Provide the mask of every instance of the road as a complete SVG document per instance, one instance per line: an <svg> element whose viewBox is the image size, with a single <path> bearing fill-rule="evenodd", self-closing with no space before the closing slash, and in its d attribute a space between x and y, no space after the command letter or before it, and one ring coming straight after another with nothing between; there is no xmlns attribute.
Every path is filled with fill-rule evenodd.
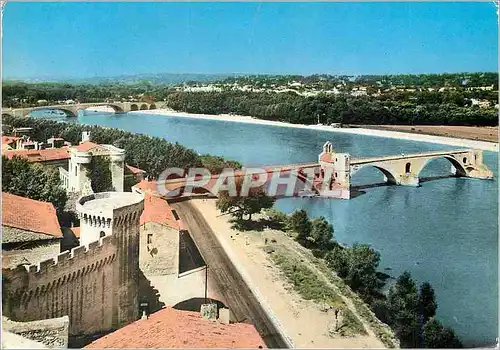
<svg viewBox="0 0 500 350"><path fill-rule="evenodd" d="M200 250L203 257L209 267L209 276L225 301L227 306L231 311L238 322L245 322L253 324L269 348L287 348L287 344L270 319L229 258L212 230L200 212L187 201L181 201L183 202L171 203L172 208L174 209L189 231L193 239Z"/></svg>

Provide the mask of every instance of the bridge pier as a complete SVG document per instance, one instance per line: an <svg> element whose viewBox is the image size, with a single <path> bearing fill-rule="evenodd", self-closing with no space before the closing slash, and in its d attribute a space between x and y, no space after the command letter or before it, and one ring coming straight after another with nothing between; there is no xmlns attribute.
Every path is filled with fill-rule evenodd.
<svg viewBox="0 0 500 350"><path fill-rule="evenodd" d="M412 174L403 174L401 175L400 176L399 183L396 184L398 185L415 187L419 187L420 186L419 177Z"/></svg>

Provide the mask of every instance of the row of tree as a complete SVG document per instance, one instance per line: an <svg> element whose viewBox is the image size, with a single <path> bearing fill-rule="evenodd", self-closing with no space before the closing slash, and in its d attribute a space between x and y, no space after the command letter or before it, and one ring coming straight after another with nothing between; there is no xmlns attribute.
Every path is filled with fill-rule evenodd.
<svg viewBox="0 0 500 350"><path fill-rule="evenodd" d="M180 92L170 93L167 97L167 104L170 108L191 113L204 114L226 114L230 113L253 116L258 118L302 124L316 124L318 120L324 124L336 123L355 124L452 125L486 125L491 126L498 125L498 110L492 106L488 108L470 107L471 102L465 93L451 92L447 93L425 92L410 96L403 92L396 92L378 97L368 96L356 97L342 94L336 95L321 95L305 97L292 92L286 93L234 91L210 92Z"/></svg>
<svg viewBox="0 0 500 350"><path fill-rule="evenodd" d="M66 191L62 188L59 176L57 168L44 166L36 163L29 163L26 159L15 156L10 160L6 157L2 155L2 191L29 198L36 200L53 203L59 217L63 213L67 200Z"/></svg>
<svg viewBox="0 0 500 350"><path fill-rule="evenodd" d="M294 233L297 241L303 246L313 250L315 255L324 259L328 266L352 288L369 305L380 319L390 325L400 341L402 347L417 348L458 348L463 346L451 328L443 326L435 317L437 306L434 290L428 282L421 283L419 290L416 283L408 272L402 273L390 288L387 297L382 291L389 276L378 271L381 254L366 244L355 244L351 247L343 247L335 240L333 226L323 217L309 219L307 212L303 210L297 210L289 215L271 208L275 200L266 196L262 188L256 188L249 192L248 196L240 196L241 185L237 186L237 195L231 196L228 191L221 191L215 206L224 213L229 213L239 222L244 221L244 214L248 215L247 221L252 220L252 214L260 213L262 209L266 209L269 225L286 232ZM238 179L237 184L242 181Z"/></svg>
<svg viewBox="0 0 500 350"><path fill-rule="evenodd" d="M351 247L343 247L335 241L333 234L333 227L324 217L309 219L305 210L298 210L289 215L273 211L270 217L282 223L285 230L295 232L297 241L306 247L314 249L315 255L323 257L331 269L340 277L372 307L378 317L391 326L401 343L401 347L418 348L460 348L462 344L452 330L443 326L435 317L437 306L434 290L428 282L422 283L419 290L409 272L403 272L398 278L395 284L391 286L387 296L381 291L384 286L388 276L378 271L381 254L366 244L355 244Z"/></svg>
<svg viewBox="0 0 500 350"><path fill-rule="evenodd" d="M175 167L185 169L206 166L214 172L225 167L242 167L239 163L232 161L227 161L223 158L209 155L199 156L196 152L177 143L172 143L162 138L140 134L136 134L113 128L109 128L93 125L84 125L72 123L63 123L50 120L33 118L23 118L8 116L3 116L3 123L11 128L22 127L33 127L31 138L36 141L44 141L54 136L63 138L77 146L81 140L82 131L90 131L92 141L101 144L111 144L125 150L127 164L137 167L146 171L149 177L155 179L166 169Z"/></svg>
<svg viewBox="0 0 500 350"><path fill-rule="evenodd" d="M427 88L452 87L476 87L489 86L493 85L498 87L498 72L487 72L469 73L465 72L463 73L423 74L374 75L350 76L344 75L315 74L310 76L290 75L258 75L229 77L221 81L221 83L257 86L286 84L290 82L297 82L308 85L321 84L332 86L340 84L346 84L390 87L395 86L422 87Z"/></svg>

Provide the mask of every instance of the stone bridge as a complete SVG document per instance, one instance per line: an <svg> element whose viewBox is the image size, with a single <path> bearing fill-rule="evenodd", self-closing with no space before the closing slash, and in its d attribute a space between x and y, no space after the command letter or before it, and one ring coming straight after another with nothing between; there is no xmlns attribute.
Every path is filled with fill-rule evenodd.
<svg viewBox="0 0 500 350"><path fill-rule="evenodd" d="M419 177L422 170L430 161L440 158L448 159L451 166L451 176L487 179L494 177L492 173L483 162L482 150L468 149L432 152L363 158L353 158L347 153L334 153L331 142L326 142L318 162L286 165L266 166L259 168L252 168L251 177L263 177L268 187L277 189L269 195L276 197L295 195L318 195L324 197L349 199L351 195L351 177L364 167L374 167L383 173L386 182L396 185L419 186ZM159 182L155 185L163 193L175 193L174 197L183 196L184 189L190 186L186 176ZM193 194L210 193L217 196L217 185L220 175L216 174L198 178L199 184L193 187ZM249 175L242 169L234 172L230 177L241 178ZM290 177L294 178L292 191L288 192L286 186L282 186ZM279 178L284 181L279 181L281 187L272 183Z"/></svg>
<svg viewBox="0 0 500 350"><path fill-rule="evenodd" d="M466 149L394 155L363 158L352 158L348 153L334 153L331 142L326 142L319 157L319 162L321 166L323 174L327 173L332 175L332 183L330 187L332 189L336 187L347 190L351 188L351 177L362 168L367 167L374 167L383 173L385 181L391 184L411 186L419 186L419 176L424 167L431 161L439 158L443 158L449 161L451 166L451 175L459 177L465 177L483 179L489 179L493 178L493 174L483 162L483 154L481 150L470 149Z"/></svg>
<svg viewBox="0 0 500 350"><path fill-rule="evenodd" d="M39 110L56 110L64 112L69 117L77 117L78 113L78 110L84 110L93 107L109 107L113 109L115 113L124 113L133 111L163 108L164 102L101 102L99 103L87 103L67 104L61 105L39 106L27 108L9 109L2 109L2 115L9 115L17 117L23 117L29 115L31 112Z"/></svg>

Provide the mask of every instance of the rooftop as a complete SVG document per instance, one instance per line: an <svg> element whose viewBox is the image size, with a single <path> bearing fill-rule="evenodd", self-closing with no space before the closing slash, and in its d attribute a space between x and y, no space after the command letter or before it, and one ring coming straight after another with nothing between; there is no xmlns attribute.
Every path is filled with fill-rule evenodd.
<svg viewBox="0 0 500 350"><path fill-rule="evenodd" d="M62 234L57 217L55 208L52 203L38 201L4 192L2 194L2 225L42 234L57 238L62 238Z"/></svg>
<svg viewBox="0 0 500 350"><path fill-rule="evenodd" d="M163 224L177 230L179 229L179 225L173 213L172 209L166 200L156 197L146 192L144 203L144 210L140 218L140 224L142 225L148 222L154 222Z"/></svg>
<svg viewBox="0 0 500 350"><path fill-rule="evenodd" d="M145 173L145 171L141 169L131 166L127 164L125 166L130 172L134 174Z"/></svg>
<svg viewBox="0 0 500 350"><path fill-rule="evenodd" d="M47 161L69 159L70 155L67 148L50 148L52 149L34 150L9 150L4 152L4 154L8 159L12 159L15 155L26 159L30 162L43 162Z"/></svg>
<svg viewBox="0 0 500 350"><path fill-rule="evenodd" d="M264 342L252 324L238 323L227 325L203 319L199 312L185 311L178 310L168 307L150 315L149 319L139 320L101 338L86 346L86 348L260 348L266 348Z"/></svg>
<svg viewBox="0 0 500 350"><path fill-rule="evenodd" d="M103 192L81 197L77 202L77 209L79 212L88 211L93 211L105 215L112 215L113 210L138 203L142 201L144 197L141 194L128 192Z"/></svg>

